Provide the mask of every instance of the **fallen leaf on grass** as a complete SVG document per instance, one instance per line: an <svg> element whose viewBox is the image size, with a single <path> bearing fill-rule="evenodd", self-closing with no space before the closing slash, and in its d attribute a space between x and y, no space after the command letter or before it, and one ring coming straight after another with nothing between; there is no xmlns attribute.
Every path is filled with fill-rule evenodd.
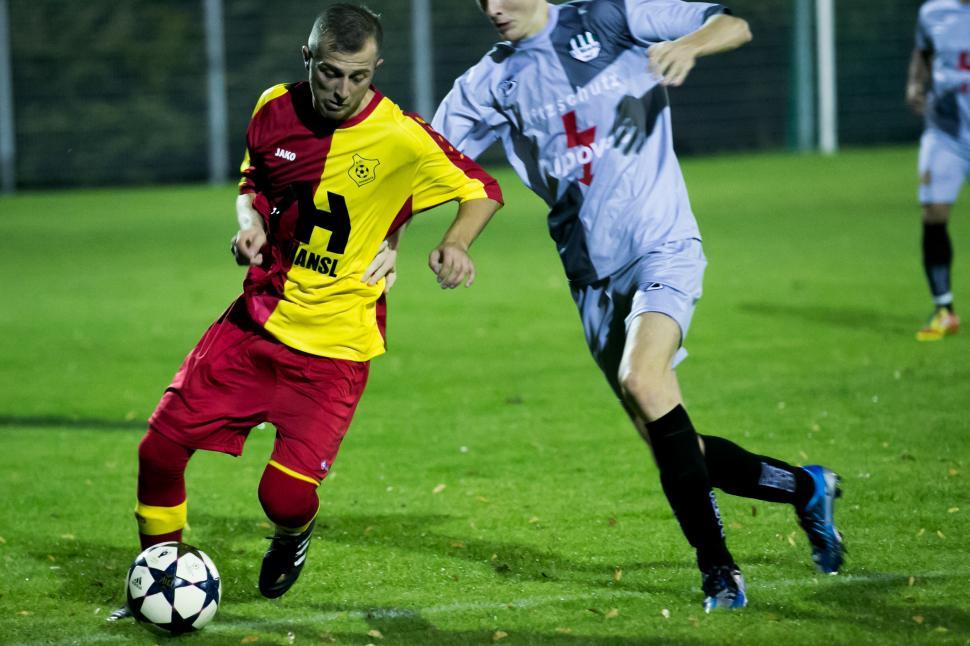
<svg viewBox="0 0 970 646"><path fill-rule="evenodd" d="M380 630L375 629L371 629L373 630L368 631L367 635L374 638L379 639L383 639L384 637Z"/></svg>
<svg viewBox="0 0 970 646"><path fill-rule="evenodd" d="M463 549L467 546L462 542L453 542L452 544L451 542L451 547L457 549Z"/></svg>
<svg viewBox="0 0 970 646"><path fill-rule="evenodd" d="M617 617L620 613L620 611L616 608L612 608L603 616L607 619L611 619Z"/></svg>
<svg viewBox="0 0 970 646"><path fill-rule="evenodd" d="M945 539L945 536L942 531L938 530L937 530L936 534L941 540Z"/></svg>
<svg viewBox="0 0 970 646"><path fill-rule="evenodd" d="M671 614L669 610L670 609L664 608L661 610L661 614L664 619L669 619Z"/></svg>
<svg viewBox="0 0 970 646"><path fill-rule="evenodd" d="M59 537L64 540L75 540L75 535L70 533L66 533L68 534L63 534Z"/></svg>
<svg viewBox="0 0 970 646"><path fill-rule="evenodd" d="M952 508L948 508L947 512L951 514L954 513L956 513L960 511L959 507L950 507Z"/></svg>
<svg viewBox="0 0 970 646"><path fill-rule="evenodd" d="M556 627L556 632L560 634L570 634L572 633L572 629L567 627Z"/></svg>
<svg viewBox="0 0 970 646"><path fill-rule="evenodd" d="M915 584L915 578L914 576L910 576L908 579L908 585L909 587L913 587Z"/></svg>
<svg viewBox="0 0 970 646"><path fill-rule="evenodd" d="M22 610L17 613L20 616L31 616L33 613L29 611L25 610Z"/></svg>
<svg viewBox="0 0 970 646"><path fill-rule="evenodd" d="M949 468L948 471L948 476L951 477L955 477L959 475L959 471L957 469L953 468Z"/></svg>
<svg viewBox="0 0 970 646"><path fill-rule="evenodd" d="M6 544L6 543L5 539L1 536L0 537L0 544Z"/></svg>
<svg viewBox="0 0 970 646"><path fill-rule="evenodd" d="M494 641L498 641L508 637L508 633L504 631L498 630L493 634L492 639Z"/></svg>
<svg viewBox="0 0 970 646"><path fill-rule="evenodd" d="M794 547L796 545L795 536L795 532L791 532L787 537L787 541L789 545Z"/></svg>
<svg viewBox="0 0 970 646"><path fill-rule="evenodd" d="M438 494L445 490L446 486L447 485L442 483L442 484L437 485L432 491L433 494Z"/></svg>
<svg viewBox="0 0 970 646"><path fill-rule="evenodd" d="M614 517L610 517L607 522L608 522L608 525L612 527L617 525L617 519Z"/></svg>
<svg viewBox="0 0 970 646"><path fill-rule="evenodd" d="M535 524L540 522L540 518L537 516L533 516L528 519L528 523L531 524Z"/></svg>
<svg viewBox="0 0 970 646"><path fill-rule="evenodd" d="M917 537L921 537L925 532L926 531L925 528L920 528L916 535Z"/></svg>
<svg viewBox="0 0 970 646"><path fill-rule="evenodd" d="M923 624L925 620L925 618L921 615L916 615L912 617L913 621L918 624Z"/></svg>
<svg viewBox="0 0 970 646"><path fill-rule="evenodd" d="M245 644L257 642L259 638L257 636L253 635L243 637L240 641L240 643L244 643Z"/></svg>
<svg viewBox="0 0 970 646"><path fill-rule="evenodd" d="M623 574L622 569L617 565L614 569L613 575L612 577L613 581L618 583L622 578Z"/></svg>

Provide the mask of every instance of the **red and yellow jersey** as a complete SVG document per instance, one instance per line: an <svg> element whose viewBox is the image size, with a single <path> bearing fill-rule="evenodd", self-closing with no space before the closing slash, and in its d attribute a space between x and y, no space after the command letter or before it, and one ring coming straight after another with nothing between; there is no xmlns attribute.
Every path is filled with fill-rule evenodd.
<svg viewBox="0 0 970 646"><path fill-rule="evenodd" d="M498 183L470 159L460 154L418 116L406 113L375 89L373 98L360 114L336 126L322 118L314 111L308 82L272 86L259 98L247 131L247 151L241 167L240 193L255 193L254 205L263 217L269 237L262 267L251 267L244 283L244 296L250 316L284 344L311 354L363 362L384 352L385 345L377 314L383 309L383 280L371 287L360 280L383 240L414 214L453 200L502 199Z"/></svg>

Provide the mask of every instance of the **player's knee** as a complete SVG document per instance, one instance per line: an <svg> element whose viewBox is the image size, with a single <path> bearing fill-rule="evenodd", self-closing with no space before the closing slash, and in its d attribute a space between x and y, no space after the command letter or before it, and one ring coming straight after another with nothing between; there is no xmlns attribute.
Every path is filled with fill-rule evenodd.
<svg viewBox="0 0 970 646"><path fill-rule="evenodd" d="M171 474L180 476L184 471L192 451L171 440L154 430L149 430L140 442L138 449L139 471L143 474L153 473L158 474Z"/></svg>
<svg viewBox="0 0 970 646"><path fill-rule="evenodd" d="M660 374L655 374L649 371L624 370L619 376L619 382L625 399L649 416L653 416L654 412L667 406L669 397L666 391L664 380Z"/></svg>
<svg viewBox="0 0 970 646"><path fill-rule="evenodd" d="M272 466L267 466L259 485L258 494L260 502L268 518L276 524L286 528L299 528L310 522L316 514L319 505L315 484L289 475Z"/></svg>

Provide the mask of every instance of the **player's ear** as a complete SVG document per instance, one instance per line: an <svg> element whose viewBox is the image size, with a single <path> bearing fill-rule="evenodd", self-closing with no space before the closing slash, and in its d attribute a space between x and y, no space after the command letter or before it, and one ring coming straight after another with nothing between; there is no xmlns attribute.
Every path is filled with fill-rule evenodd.
<svg viewBox="0 0 970 646"><path fill-rule="evenodd" d="M311 54L309 49L305 44L301 49L304 62L304 67L309 71L310 67Z"/></svg>

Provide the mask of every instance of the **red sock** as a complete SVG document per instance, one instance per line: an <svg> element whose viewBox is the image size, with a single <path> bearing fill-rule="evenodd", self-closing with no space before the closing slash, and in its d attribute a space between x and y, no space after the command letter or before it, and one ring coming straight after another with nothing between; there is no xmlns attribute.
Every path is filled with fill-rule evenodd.
<svg viewBox="0 0 970 646"><path fill-rule="evenodd" d="M138 446L139 468L137 486L138 506L135 513L139 523L139 536L142 549L165 541L180 541L185 522L185 507L186 497L184 472L189 459L194 451L184 447L150 428Z"/></svg>

